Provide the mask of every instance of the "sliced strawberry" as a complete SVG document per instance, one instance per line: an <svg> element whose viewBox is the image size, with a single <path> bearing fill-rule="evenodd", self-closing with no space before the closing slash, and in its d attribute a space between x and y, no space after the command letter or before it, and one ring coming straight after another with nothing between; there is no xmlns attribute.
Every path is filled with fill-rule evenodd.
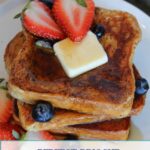
<svg viewBox="0 0 150 150"><path fill-rule="evenodd" d="M0 111L0 122L4 123L8 122L11 116L12 116L13 108L13 102L7 95L7 93L8 95L7 90L0 89L0 108L1 106Z"/></svg>
<svg viewBox="0 0 150 150"><path fill-rule="evenodd" d="M45 4L37 0L31 2L30 3L25 11L24 10L23 17L23 24L26 29L31 33L37 36L50 39L63 39L65 37L64 34L59 27L55 22L53 18L52 19L51 11Z"/></svg>
<svg viewBox="0 0 150 150"><path fill-rule="evenodd" d="M19 126L6 123L0 123L0 140L16 140L20 138L20 133L18 132L20 132L19 128L20 130Z"/></svg>
<svg viewBox="0 0 150 150"><path fill-rule="evenodd" d="M93 22L95 6L93 0L82 0L83 4L85 3L85 7L81 4L80 4L79 0L55 0L54 2L53 9L53 13L56 20L59 25L64 31L71 40L78 42L82 40L85 36L91 26L92 22Z"/></svg>
<svg viewBox="0 0 150 150"><path fill-rule="evenodd" d="M34 132L28 131L23 137L22 139L25 140L55 140L54 136L49 133L51 132L46 131L42 131Z"/></svg>

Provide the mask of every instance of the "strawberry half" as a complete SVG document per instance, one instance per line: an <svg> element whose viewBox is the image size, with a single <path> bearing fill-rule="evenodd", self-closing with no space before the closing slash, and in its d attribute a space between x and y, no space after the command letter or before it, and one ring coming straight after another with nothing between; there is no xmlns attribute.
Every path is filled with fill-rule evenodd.
<svg viewBox="0 0 150 150"><path fill-rule="evenodd" d="M0 89L0 123L4 123L8 122L11 116L12 116L13 108L13 101L6 95L8 94L7 90Z"/></svg>
<svg viewBox="0 0 150 150"><path fill-rule="evenodd" d="M43 3L37 0L33 1L31 1L23 13L22 17L23 25L29 32L37 36L50 39L63 39L65 37L64 34L59 27L55 22L53 18L52 17L51 10Z"/></svg>
<svg viewBox="0 0 150 150"><path fill-rule="evenodd" d="M60 27L62 27L63 30L72 41L78 42L82 40L85 36L90 28L93 21L94 15L95 6L93 0L55 0L54 3L53 8L52 10L55 18Z"/></svg>
<svg viewBox="0 0 150 150"><path fill-rule="evenodd" d="M0 123L0 140L16 140L20 138L20 132L19 134L20 130L19 132L20 127L19 126L6 123Z"/></svg>

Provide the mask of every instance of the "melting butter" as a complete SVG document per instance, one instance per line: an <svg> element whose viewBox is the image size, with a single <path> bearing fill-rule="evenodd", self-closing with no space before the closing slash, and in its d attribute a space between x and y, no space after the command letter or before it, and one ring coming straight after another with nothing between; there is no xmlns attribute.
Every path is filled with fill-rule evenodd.
<svg viewBox="0 0 150 150"><path fill-rule="evenodd" d="M82 41L77 43L72 41L68 38L58 42L54 45L54 49L55 53L59 60L67 75L71 78L72 78L84 73L108 62L108 58L106 53L103 47L98 40L95 34L90 31L89 31L86 36Z"/></svg>

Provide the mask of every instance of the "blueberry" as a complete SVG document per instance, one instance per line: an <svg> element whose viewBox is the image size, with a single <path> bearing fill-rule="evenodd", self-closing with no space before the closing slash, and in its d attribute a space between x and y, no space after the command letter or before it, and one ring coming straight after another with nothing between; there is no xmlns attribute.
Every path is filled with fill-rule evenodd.
<svg viewBox="0 0 150 150"><path fill-rule="evenodd" d="M103 26L99 24L96 25L92 28L93 34L94 32L99 40L105 33L105 29L104 26Z"/></svg>
<svg viewBox="0 0 150 150"><path fill-rule="evenodd" d="M142 78L138 80L136 80L136 89L135 94L138 95L142 95L146 94L149 88L149 85L146 79Z"/></svg>
<svg viewBox="0 0 150 150"><path fill-rule="evenodd" d="M47 5L50 9L53 7L54 0L39 0L42 2Z"/></svg>
<svg viewBox="0 0 150 150"><path fill-rule="evenodd" d="M36 46L39 47L43 48L47 48L51 49L53 45L53 43L46 39L38 39L35 43Z"/></svg>
<svg viewBox="0 0 150 150"><path fill-rule="evenodd" d="M39 39L35 41L35 46L38 48L45 50L45 52L52 52L53 54L53 45L58 41L55 40L43 39Z"/></svg>
<svg viewBox="0 0 150 150"><path fill-rule="evenodd" d="M63 140L78 140L78 137L76 135L72 135L71 134L67 135L67 137Z"/></svg>
<svg viewBox="0 0 150 150"><path fill-rule="evenodd" d="M53 107L50 103L46 102L40 102L42 101L39 102L33 107L32 112L32 116L35 121L40 122L46 122L52 119L54 115L54 111Z"/></svg>

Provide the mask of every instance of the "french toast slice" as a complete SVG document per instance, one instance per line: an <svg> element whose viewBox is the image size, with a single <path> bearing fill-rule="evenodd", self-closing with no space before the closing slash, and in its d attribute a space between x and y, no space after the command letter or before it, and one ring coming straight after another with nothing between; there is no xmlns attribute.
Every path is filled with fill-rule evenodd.
<svg viewBox="0 0 150 150"><path fill-rule="evenodd" d="M28 104L22 104L24 103L18 101L18 106L19 110L18 111L19 119L16 113L14 113L14 118L24 129L32 131L47 130L49 130L55 134L63 134L62 139L67 134L72 134L76 135L79 139L93 139L114 140L126 140L128 137L129 132L130 128L130 121L129 117L121 119L117 119L106 121L101 120L101 122L99 122L99 116L97 116L97 120L94 120L95 122L97 121L97 123L90 123L91 120L88 122L89 119L88 114L80 114L75 111L73 115L72 114L73 112L70 112L66 110L56 110L56 112L54 118L50 121L46 123L41 123L35 122L31 116L32 108L32 106ZM139 114L143 107L145 102L145 96L136 96L133 103L132 110L130 116ZM135 79L140 79L140 76L135 67L134 68ZM81 125L72 125L76 123ZM88 123L88 124L79 124L81 123ZM92 118L92 115L89 116ZM76 115L78 114L78 118ZM96 119L94 115L93 118L95 118ZM107 115L106 118L104 119L107 119ZM63 112L62 114L60 113ZM85 118L87 117L88 119Z"/></svg>
<svg viewBox="0 0 150 150"><path fill-rule="evenodd" d="M130 117L128 117L126 118L113 120L100 122L101 123L95 123L78 125L68 126L60 128L50 129L49 131L55 135L56 135L56 139L61 140L59 139L64 140L66 137L66 135L74 135L78 137L78 139L85 140L89 139L88 140L92 139L97 140L95 139L102 140L126 140L128 137L130 129ZM18 117L14 113L14 122L19 125L22 126L22 125ZM35 129L34 131L36 131Z"/></svg>
<svg viewBox="0 0 150 150"><path fill-rule="evenodd" d="M79 136L80 139L88 139L111 140L127 140L128 138L129 133L130 129L130 117L125 118L116 120L106 121L99 123L84 124L80 125L75 125L62 128L58 128L50 130L50 132L54 133L65 134L73 134Z"/></svg>
<svg viewBox="0 0 150 150"><path fill-rule="evenodd" d="M111 117L122 117L130 115L134 97L135 85L135 81L133 73L132 64L132 58L134 51L136 45L140 39L141 33L139 26L135 18L131 15L125 12L119 11L114 11L100 8L96 8L95 23L99 23L103 25L106 30L106 34L102 37L100 41L104 47L108 55L109 59L108 63L73 79L68 78L65 73L56 57L52 54L46 54L40 49L35 48L34 44L35 38L29 34L25 33L25 40L22 44L16 56L13 61L9 61L10 54L13 48L10 46L14 40L10 42L5 54L5 60L7 68L11 68L10 70L8 86L9 86L9 91L12 96L26 103L35 103L38 99L48 101L52 103L54 107L76 111L82 113L97 115L107 115Z"/></svg>
<svg viewBox="0 0 150 150"><path fill-rule="evenodd" d="M139 95L141 96L135 96L130 117L123 118L121 119L108 120L106 121L93 123L85 124L72 125L72 126L65 127L53 129L49 130L52 132L62 134L73 134L77 136L78 136L79 139L84 140L88 140L92 139L96 140L127 140L129 135L130 129L130 122L131 116L136 115L138 115L141 111L142 110L145 103L145 98L144 94L143 96ZM137 69L136 69L134 65L133 68L136 81L137 80L141 78L141 77Z"/></svg>
<svg viewBox="0 0 150 150"><path fill-rule="evenodd" d="M24 129L32 131L48 130L53 129L61 128L72 125L80 124L84 124L96 122L100 122L99 123L107 120L118 119L120 118L111 118L108 116L104 116L106 115L99 116L87 114L78 113L78 112L69 111L61 109L55 109L55 114L53 118L49 121L44 123L36 122L32 117L32 110L33 106L22 102L18 102L18 109L19 121L23 127ZM138 115L141 111L144 105L145 100L144 96L139 96L135 98L132 110L129 116Z"/></svg>
<svg viewBox="0 0 150 150"><path fill-rule="evenodd" d="M32 111L33 105L26 104L22 102L18 101L16 101L17 105L15 108L17 111L19 118L18 117L18 122L20 122L24 129L33 131L46 130L61 128L65 128L63 127L79 124L84 124L96 122L100 122L99 123L107 120L118 119L120 118L112 118L106 115L99 115L99 116L87 114L79 113L78 112L61 109L55 108L55 114L53 118L48 122L44 123L39 123L35 121L34 120L31 115L32 113ZM129 116L138 115L142 110L144 106L145 102L145 96L143 95L138 95L140 96L135 96L132 108L132 110ZM141 77L137 69L133 65L135 79L137 80L141 78ZM14 116L17 118L15 114Z"/></svg>
<svg viewBox="0 0 150 150"><path fill-rule="evenodd" d="M76 125L68 126L60 128L51 128L47 131L49 131L55 135L59 134L62 135L62 139L66 137L65 135L71 134L77 136L79 140L80 139L84 139L82 140L90 139L107 140L126 140L128 137L130 129L130 117L128 117L126 118L119 119L113 120L100 122L87 124ZM13 115L15 116L14 120L18 125L22 126L22 124L19 119L16 115L16 114ZM38 131L40 130L35 130L36 126L34 128L34 125L31 131ZM43 124L42 122L41 126L42 128L42 124ZM30 132L30 129L29 130Z"/></svg>

